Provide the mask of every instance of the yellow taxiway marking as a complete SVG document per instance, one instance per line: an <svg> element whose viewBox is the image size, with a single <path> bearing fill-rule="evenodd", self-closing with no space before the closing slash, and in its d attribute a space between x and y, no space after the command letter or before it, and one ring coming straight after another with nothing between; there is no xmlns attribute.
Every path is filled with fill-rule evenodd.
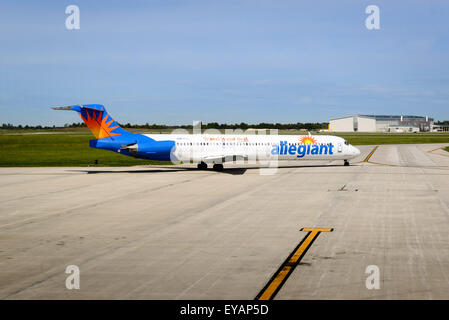
<svg viewBox="0 0 449 320"><path fill-rule="evenodd" d="M364 162L368 162L371 157L374 153L378 147L377 145L375 148L374 146L374 148L363 161Z"/></svg>
<svg viewBox="0 0 449 320"><path fill-rule="evenodd" d="M449 152L446 156L446 154L442 154L436 153L434 152L438 150L443 150L444 147L440 147L435 149L433 149L426 152L429 153L441 156L448 157L449 157Z"/></svg>
<svg viewBox="0 0 449 320"><path fill-rule="evenodd" d="M314 241L318 236L322 232L332 232L334 228L303 228L299 231L304 231L308 233L298 245L284 262L273 276L266 285L256 297L255 300L272 300L279 291L290 275L306 253Z"/></svg>

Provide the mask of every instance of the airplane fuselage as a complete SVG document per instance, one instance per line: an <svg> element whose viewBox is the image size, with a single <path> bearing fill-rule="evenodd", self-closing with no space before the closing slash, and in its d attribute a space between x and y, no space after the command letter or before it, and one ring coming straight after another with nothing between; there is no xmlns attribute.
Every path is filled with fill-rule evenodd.
<svg viewBox="0 0 449 320"><path fill-rule="evenodd" d="M190 134L179 135L168 134L150 134L145 136L156 141L173 141L173 145L170 156L181 161L208 162L216 162L215 159L225 156L238 156L251 159L264 160L268 160L276 158L279 160L347 160L352 159L360 154L359 150L340 137L323 135L310 136L306 135L226 135Z"/></svg>

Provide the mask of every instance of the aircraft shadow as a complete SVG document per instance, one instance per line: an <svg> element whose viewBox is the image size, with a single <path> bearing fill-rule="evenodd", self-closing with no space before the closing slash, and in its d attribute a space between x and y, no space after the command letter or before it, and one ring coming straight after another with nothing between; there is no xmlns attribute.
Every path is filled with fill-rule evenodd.
<svg viewBox="0 0 449 320"><path fill-rule="evenodd" d="M247 170L251 170L270 169L270 167L241 167L225 168L221 171L216 171L212 169L201 170L193 167L151 167L155 169L124 170L109 170L93 169L71 170L68 171L83 172L90 174L101 174L128 173L132 174L151 173L164 173L171 172L194 171L215 172L219 173L235 175L243 175ZM331 167L343 167L342 165L332 164L318 164L314 165L297 165L289 166L291 165L279 166L271 169L278 169L301 168L315 168L320 167L324 168Z"/></svg>
<svg viewBox="0 0 449 320"><path fill-rule="evenodd" d="M83 170L70 170L68 171L77 172L84 172L88 174L112 174L117 173L115 174L126 173L132 174L135 173L154 173L173 172L186 171L186 169L171 169L171 168L167 170L159 169L152 169L132 170L91 170L87 169Z"/></svg>
<svg viewBox="0 0 449 320"><path fill-rule="evenodd" d="M69 171L84 172L90 174L101 174L128 173L132 174L147 173L166 173L171 172L190 171L194 171L215 172L228 174L235 175L240 175L244 174L247 168L227 168L219 172L212 169L202 170L195 168L169 168L165 169L153 169L131 170L71 170Z"/></svg>

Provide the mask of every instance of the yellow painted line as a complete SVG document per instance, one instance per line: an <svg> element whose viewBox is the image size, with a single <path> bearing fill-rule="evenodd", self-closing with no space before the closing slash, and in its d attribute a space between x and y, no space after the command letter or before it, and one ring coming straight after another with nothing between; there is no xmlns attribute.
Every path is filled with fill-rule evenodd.
<svg viewBox="0 0 449 320"><path fill-rule="evenodd" d="M434 153L436 152L434 151L441 150L447 153L443 148L446 148L444 147L441 147L427 151L427 153L447 157L449 157L449 153L447 154Z"/></svg>
<svg viewBox="0 0 449 320"><path fill-rule="evenodd" d="M368 162L371 157L374 153L378 147L377 145L363 161L364 162Z"/></svg>
<svg viewBox="0 0 449 320"><path fill-rule="evenodd" d="M334 228L303 228L299 231L304 231L308 233L293 251L276 272L261 291L255 298L257 300L272 300L279 291L282 286L309 249L314 241L318 236L322 232L332 232Z"/></svg>
<svg viewBox="0 0 449 320"><path fill-rule="evenodd" d="M430 150L428 150L427 153L431 153L435 151L443 148L444 147L440 147Z"/></svg>

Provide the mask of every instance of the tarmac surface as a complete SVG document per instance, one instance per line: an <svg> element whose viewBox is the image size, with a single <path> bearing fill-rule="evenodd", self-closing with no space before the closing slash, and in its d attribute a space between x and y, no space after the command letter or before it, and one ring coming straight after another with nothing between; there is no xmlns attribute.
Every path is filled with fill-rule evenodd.
<svg viewBox="0 0 449 320"><path fill-rule="evenodd" d="M254 165L232 165L223 172L201 171L191 166L147 166L120 168L0 168L0 299L253 299L262 295L276 299L449 299L449 154L440 148L449 144L360 146L361 155L345 168L340 161L321 161L285 162L272 174L264 174ZM80 289L66 289L66 266L75 265L80 269ZM306 228L314 227L333 228L333 232L320 232L311 242ZM379 271L379 289L367 289L376 283L369 268Z"/></svg>

